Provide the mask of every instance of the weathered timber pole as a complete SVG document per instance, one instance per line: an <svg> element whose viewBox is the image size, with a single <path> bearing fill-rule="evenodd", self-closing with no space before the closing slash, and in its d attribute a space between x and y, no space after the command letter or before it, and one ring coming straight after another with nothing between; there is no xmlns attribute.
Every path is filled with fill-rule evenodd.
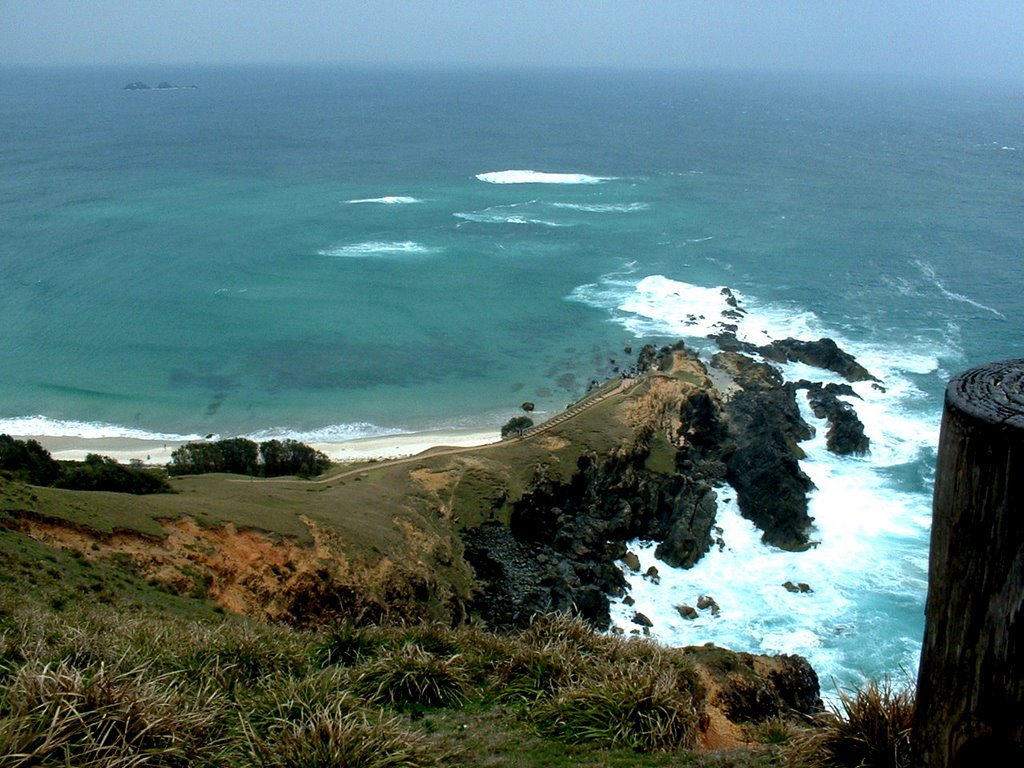
<svg viewBox="0 0 1024 768"><path fill-rule="evenodd" d="M926 622L917 690L917 705L913 735L919 763L923 768L989 768L1024 765L1024 358L981 366L956 376L947 387L940 437L934 495Z"/></svg>

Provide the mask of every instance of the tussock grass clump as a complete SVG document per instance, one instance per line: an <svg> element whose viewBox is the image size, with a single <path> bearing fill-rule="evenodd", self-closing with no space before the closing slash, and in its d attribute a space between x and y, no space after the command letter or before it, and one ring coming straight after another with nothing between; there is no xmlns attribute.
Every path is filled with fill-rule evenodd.
<svg viewBox="0 0 1024 768"><path fill-rule="evenodd" d="M578 654L586 654L605 653L612 642L610 638L600 635L582 618L559 612L536 616L527 629L522 632L519 639L522 644L529 646L542 647L555 643L565 646Z"/></svg>
<svg viewBox="0 0 1024 768"><path fill-rule="evenodd" d="M909 768L913 763L910 737L914 710L914 691L908 686L894 686L888 679L881 682L870 681L862 688L852 691L840 691L838 704L832 706L833 711L824 726L811 732L793 748L794 763L802 768L823 768L827 766L839 768Z"/></svg>
<svg viewBox="0 0 1024 768"><path fill-rule="evenodd" d="M528 646L514 648L509 656L499 663L493 671L492 686L498 700L530 702L550 696L576 682L581 661L578 655L558 644L549 643L540 647Z"/></svg>
<svg viewBox="0 0 1024 768"><path fill-rule="evenodd" d="M279 720L266 736L249 733L249 763L264 768L387 768L426 768L437 764L440 756L435 753L423 738L403 728L398 720L329 708L313 710L300 720Z"/></svg>
<svg viewBox="0 0 1024 768"><path fill-rule="evenodd" d="M457 706L465 701L468 685L468 677L457 656L442 658L429 653L414 644L407 644L399 648L389 651L355 669L352 680L352 688L359 695L374 703L403 706L411 705L432 707Z"/></svg>
<svg viewBox="0 0 1024 768"><path fill-rule="evenodd" d="M296 631L270 627L256 627L246 624L224 623L211 629L197 628L189 638L183 641L178 654L177 670L193 681L212 680L229 693L237 688L262 684L269 678L297 676L304 674L309 666L308 651L302 635Z"/></svg>
<svg viewBox="0 0 1024 768"><path fill-rule="evenodd" d="M52 665L29 662L17 670L10 679L0 706L0 749L4 766L74 765L80 768L155 765L196 765L215 749L223 728L223 704L218 695L205 689L191 690L187 694L165 676L151 674L147 666L118 672L102 664L82 669L69 662Z"/></svg>
<svg viewBox="0 0 1024 768"><path fill-rule="evenodd" d="M542 733L570 743L595 743L608 746L624 746L643 752L695 747L700 729L700 716L693 695L674 672L636 665L609 669L601 679L567 689L551 699L539 701L532 715L533 721Z"/></svg>
<svg viewBox="0 0 1024 768"><path fill-rule="evenodd" d="M381 630L375 627L358 627L348 622L327 630L315 645L313 651L314 664L321 667L338 666L349 666L360 663L377 654L387 645L388 641Z"/></svg>
<svg viewBox="0 0 1024 768"><path fill-rule="evenodd" d="M281 722L301 722L318 712L332 711L341 715L363 711L367 703L350 693L345 670L329 669L315 672L305 677L272 681L268 686L251 692L238 703L250 728L258 733L266 733Z"/></svg>

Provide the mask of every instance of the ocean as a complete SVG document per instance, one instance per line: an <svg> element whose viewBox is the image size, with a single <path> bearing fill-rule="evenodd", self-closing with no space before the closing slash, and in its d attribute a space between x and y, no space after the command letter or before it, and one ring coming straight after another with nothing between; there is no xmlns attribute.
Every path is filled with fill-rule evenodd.
<svg viewBox="0 0 1024 768"><path fill-rule="evenodd" d="M660 585L630 575L636 607L614 606L614 617L627 631L636 608L654 619L653 635L671 644L713 642L740 650L805 654L830 690L886 674L898 680L915 674L922 633L931 494L943 389L950 375L977 364L1020 356L1024 327L1024 91L1020 86L787 75L595 71L420 71L312 68L0 70L0 433L175 438L207 435L289 436L313 442L420 430L499 427L529 399L541 416L558 412L645 343L685 340L710 353L706 335L729 286L748 312L738 331L746 339L832 337L883 381L884 392L858 384L856 406L873 444L870 456L838 459L824 449L824 425L805 410L819 434L805 445L818 547L796 555L766 548L729 501L719 515L724 546L685 573L662 566ZM722 610L687 622L673 608L712 594ZM148 78L197 88L127 92L125 83ZM830 381L821 371L790 364L785 376ZM807 582L814 591L793 594L780 587L784 581ZM633 544L647 567L651 547Z"/></svg>

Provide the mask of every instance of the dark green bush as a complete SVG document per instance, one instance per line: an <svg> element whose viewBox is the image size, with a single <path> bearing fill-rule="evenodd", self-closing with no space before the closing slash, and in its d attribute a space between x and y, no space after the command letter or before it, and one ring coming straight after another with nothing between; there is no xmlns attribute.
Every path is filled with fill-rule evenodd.
<svg viewBox="0 0 1024 768"><path fill-rule="evenodd" d="M170 486L160 471L137 466L125 466L111 458L94 454L88 454L83 462L64 462L63 472L53 485L57 487L71 490L104 491L138 494L148 494L166 492L170 490Z"/></svg>
<svg viewBox="0 0 1024 768"><path fill-rule="evenodd" d="M527 430L531 428L534 424L533 420L525 416L517 416L512 418L501 427L501 437L506 438L512 436L520 436Z"/></svg>
<svg viewBox="0 0 1024 768"><path fill-rule="evenodd" d="M0 434L0 470L10 473L14 477L35 485L49 486L61 475L60 464L35 440L18 440L6 434Z"/></svg>
<svg viewBox="0 0 1024 768"><path fill-rule="evenodd" d="M330 459L323 453L295 440L287 439L282 441L272 440L261 443L259 448L263 469L263 474L268 477L291 475L310 477L322 474L330 465Z"/></svg>
<svg viewBox="0 0 1024 768"><path fill-rule="evenodd" d="M201 474L214 472L272 477L291 475L310 477L323 473L331 464L329 457L307 445L291 439L266 441L258 444L246 438L239 437L210 442L190 442L173 451L167 470L171 475Z"/></svg>

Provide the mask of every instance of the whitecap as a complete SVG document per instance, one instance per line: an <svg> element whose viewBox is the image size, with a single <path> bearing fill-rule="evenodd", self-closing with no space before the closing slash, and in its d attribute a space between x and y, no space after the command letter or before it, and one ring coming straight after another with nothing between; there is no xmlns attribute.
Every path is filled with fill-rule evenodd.
<svg viewBox="0 0 1024 768"><path fill-rule="evenodd" d="M347 204L375 204L392 205L413 204L422 203L423 201L417 198L409 196L385 196L377 198L355 199L343 201Z"/></svg>
<svg viewBox="0 0 1024 768"><path fill-rule="evenodd" d="M93 439L108 438L124 438L154 441L173 441L177 442L203 439L203 435L154 432L110 423L54 419L39 415L0 419L0 434L7 434L16 437L37 436L44 437L73 437Z"/></svg>
<svg viewBox="0 0 1024 768"><path fill-rule="evenodd" d="M587 204L577 203L562 203L554 202L548 204L553 207L584 212L601 213L628 213L646 210L650 207L647 203L639 202L617 204L613 203Z"/></svg>
<svg viewBox="0 0 1024 768"><path fill-rule="evenodd" d="M489 224L533 225L551 227L562 227L567 225L545 220L497 212L485 211L476 212L457 212L452 215L466 222Z"/></svg>
<svg viewBox="0 0 1024 768"><path fill-rule="evenodd" d="M440 250L412 241L368 241L359 243L344 245L318 251L318 255L340 258L362 258L380 256L411 255L424 255L436 253Z"/></svg>
<svg viewBox="0 0 1024 768"><path fill-rule="evenodd" d="M481 181L496 184L518 184L533 183L556 184L598 184L607 181L614 180L614 177L603 177L574 173L559 173L541 172L529 170L507 170L477 174L475 178Z"/></svg>

